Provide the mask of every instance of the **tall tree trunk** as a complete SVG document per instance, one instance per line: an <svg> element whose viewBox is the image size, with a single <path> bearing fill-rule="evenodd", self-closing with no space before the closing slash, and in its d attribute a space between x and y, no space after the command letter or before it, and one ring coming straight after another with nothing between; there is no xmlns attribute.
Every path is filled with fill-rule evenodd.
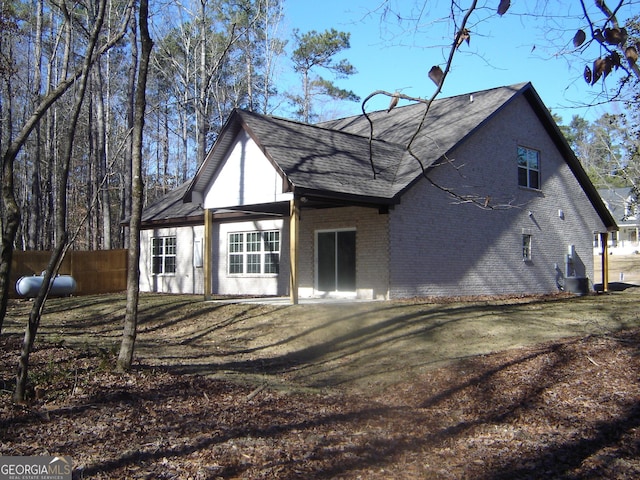
<svg viewBox="0 0 640 480"><path fill-rule="evenodd" d="M47 133L45 155L46 161L43 165L44 169L43 175L43 193L42 206L43 212L42 216L43 234L41 239L40 248L44 250L48 250L52 248L53 242L54 220L54 166L57 162L58 152L57 146L58 142L57 136L58 128L58 113L54 107L46 114L46 121Z"/></svg>
<svg viewBox="0 0 640 480"><path fill-rule="evenodd" d="M10 270L13 254L13 244L21 219L21 214L16 199L14 189L14 162L20 147L13 142L9 147L3 157L2 174L2 203L4 212L2 212L2 227L0 249L0 293L2 296L0 306L0 332L2 329L3 323L6 313L8 297ZM7 128L9 135L12 130L12 99L10 95L5 101L8 103ZM11 83L9 78L7 81L9 92L11 89Z"/></svg>
<svg viewBox="0 0 640 480"><path fill-rule="evenodd" d="M132 163L133 181L132 212L129 228L129 241L126 310L122 341L117 364L118 370L123 371L129 370L132 363L137 332L137 323L139 292L140 225L141 221L143 193L142 170L142 156L144 117L146 106L146 87L149 63L153 43L149 33L148 24L148 0L140 0L139 13L139 25L141 48L141 53L135 99L135 114L134 118Z"/></svg>
<svg viewBox="0 0 640 480"><path fill-rule="evenodd" d="M246 65L247 87L247 107L249 111L254 111L255 107L254 104L253 81L254 70L253 67L253 57L249 54L245 54L246 61Z"/></svg>
<svg viewBox="0 0 640 480"><path fill-rule="evenodd" d="M27 250L37 250L38 246L38 238L42 229L42 211L41 172L40 167L43 149L41 132L42 130L39 125L36 132L36 140L35 153L31 173L29 193L28 199L29 203L29 221L27 227L27 239L26 246Z"/></svg>
<svg viewBox="0 0 640 480"><path fill-rule="evenodd" d="M86 226L86 248L90 250L97 250L98 234L97 235L98 228L97 211L91 208L96 189L99 183L98 176L98 171L97 136L95 122L95 106L94 97L95 89L93 72L91 78L88 105L87 131L88 137L88 155L87 174L85 179L86 189L86 194L85 199L87 212L93 212L87 217Z"/></svg>
<svg viewBox="0 0 640 480"><path fill-rule="evenodd" d="M308 124L310 117L310 111L311 95L310 88L309 71L304 69L303 74L303 121Z"/></svg>
<svg viewBox="0 0 640 480"><path fill-rule="evenodd" d="M162 138L163 161L162 170L162 195L166 194L170 189L168 184L167 184L169 176L169 162L170 158L169 149L169 124L170 120L169 115L170 114L169 109L168 102L167 101L162 109L163 113L163 122L164 134Z"/></svg>
<svg viewBox="0 0 640 480"><path fill-rule="evenodd" d="M206 153L206 145L207 141L209 120L208 115L208 105L207 96L209 80L208 79L207 56L207 35L208 37L206 9L207 2L204 0L201 3L200 45L199 80L199 86L196 112L197 146L197 168L203 163Z"/></svg>
<svg viewBox="0 0 640 480"><path fill-rule="evenodd" d="M131 63L129 67L129 71L127 93L127 131L134 129L134 111L136 78L138 65L138 49L137 28L136 21L132 20L129 34L130 38L129 42L131 50ZM122 219L130 218L132 214L132 202L133 192L132 179L133 175L132 170L133 142L132 136L127 139L128 147L125 151L122 173L123 178L122 185L122 210L121 215ZM122 243L125 248L129 248L129 236L123 234Z"/></svg>
<svg viewBox="0 0 640 480"><path fill-rule="evenodd" d="M42 196L41 191L41 170L40 165L43 152L42 135L43 126L39 122L36 128L35 151L32 162L29 197L30 201L29 214L29 221L27 227L27 249L32 250L37 250L37 238L42 226L41 221L42 216L41 201ZM42 59L43 19L44 12L43 5L43 0L36 0L36 35L34 47L34 54L35 64L34 69L33 94L34 100L33 105L34 109L40 101L42 90Z"/></svg>
<svg viewBox="0 0 640 480"><path fill-rule="evenodd" d="M107 174L106 143L106 119L104 103L101 61L99 59L92 72L93 76L95 116L94 122L95 126L95 148L96 160L95 164L96 178L95 189L100 198L99 207L95 212L96 226L102 225L102 232L96 231L97 240L95 249L103 248L106 249L111 249L111 239L110 228L111 224L110 215L110 207L108 187L108 183L103 180Z"/></svg>

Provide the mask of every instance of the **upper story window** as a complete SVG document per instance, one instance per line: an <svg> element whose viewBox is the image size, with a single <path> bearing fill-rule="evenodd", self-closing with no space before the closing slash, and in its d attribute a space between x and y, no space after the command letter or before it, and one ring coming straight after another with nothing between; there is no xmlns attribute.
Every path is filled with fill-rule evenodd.
<svg viewBox="0 0 640 480"><path fill-rule="evenodd" d="M538 151L524 147L518 146L518 185L524 187L534 189L540 189L540 156Z"/></svg>
<svg viewBox="0 0 640 480"><path fill-rule="evenodd" d="M152 238L152 274L174 274L176 271L176 247L177 243L175 235L168 237L156 237Z"/></svg>
<svg viewBox="0 0 640 480"><path fill-rule="evenodd" d="M228 272L235 275L244 274L279 274L280 247L280 231L267 231L265 232L246 232L230 233L228 239Z"/></svg>

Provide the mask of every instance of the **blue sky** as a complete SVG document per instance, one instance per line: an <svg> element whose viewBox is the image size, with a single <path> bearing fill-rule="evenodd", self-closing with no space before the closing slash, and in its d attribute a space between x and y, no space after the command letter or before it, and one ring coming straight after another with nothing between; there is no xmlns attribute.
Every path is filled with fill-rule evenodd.
<svg viewBox="0 0 640 480"><path fill-rule="evenodd" d="M580 108L603 88L600 82L594 86L587 85L581 76L587 59L598 55L597 50L590 50L590 55L579 58L556 54L563 48L570 48L573 35L580 22L577 1L553 2L557 10L542 17L526 16L514 6L501 18L492 10L480 10L480 22L470 25L471 43L462 45L454 59L453 67L445 83L441 96L448 96L522 82L531 81L546 105L562 117L564 123L568 123L574 114L592 120L605 112L615 113L620 110L614 105ZM406 31L393 18L381 23L379 16L371 12L384 0L285 0L285 21L288 32L297 27L303 33L312 30L323 31L330 28L351 33L351 48L338 57L347 58L359 72L350 78L336 82L340 87L350 89L363 98L377 90L400 91L406 95L429 98L437 88L426 75L433 64L437 64L444 68L453 32L451 22L445 21L450 1L428 1L430 11L424 11L420 31L411 28ZM360 103L345 102L324 107L325 116L333 117L360 113ZM385 97L376 97L366 110L386 108L390 99ZM414 4L414 0L391 0L406 11ZM294 77L282 81L286 85L297 86ZM554 28L554 14L559 14L561 19ZM616 76L607 80L612 87ZM630 13L621 11L623 17Z"/></svg>

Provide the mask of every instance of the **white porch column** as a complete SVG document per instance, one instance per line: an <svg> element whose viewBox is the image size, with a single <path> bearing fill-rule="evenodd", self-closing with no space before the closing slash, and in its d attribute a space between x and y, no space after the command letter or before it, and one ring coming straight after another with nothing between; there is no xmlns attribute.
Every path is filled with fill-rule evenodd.
<svg viewBox="0 0 640 480"><path fill-rule="evenodd" d="M602 265L602 278L603 292L608 292L608 285L609 281L608 274L608 262L608 232L600 233L600 238L602 246L602 259L601 257Z"/></svg>

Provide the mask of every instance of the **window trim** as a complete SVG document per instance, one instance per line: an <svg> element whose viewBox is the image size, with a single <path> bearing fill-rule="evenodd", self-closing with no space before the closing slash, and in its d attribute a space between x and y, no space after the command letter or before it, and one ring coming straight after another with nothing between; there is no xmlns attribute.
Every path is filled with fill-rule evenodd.
<svg viewBox="0 0 640 480"><path fill-rule="evenodd" d="M540 191L542 182L541 173L541 154L540 150L521 145L517 145L517 168L518 178L517 176L518 187L538 191ZM521 165L520 158L521 160L521 152L525 153L528 152L534 152L536 156L537 169L531 168L528 155L525 156L526 165ZM531 186L531 174L535 172L537 179L537 186ZM523 185L520 180L521 178L521 169L526 173L526 185Z"/></svg>
<svg viewBox="0 0 640 480"><path fill-rule="evenodd" d="M280 272L281 249L282 245L281 231L275 230L236 231L227 233L227 275L231 277L277 277ZM260 270L249 272L250 265L254 269L258 265ZM232 271L232 267L240 267L239 271ZM232 262L232 257L242 260ZM259 239L259 244L256 240L256 235ZM232 245L237 245L233 250ZM254 261L258 258L258 262Z"/></svg>
<svg viewBox="0 0 640 480"><path fill-rule="evenodd" d="M151 274L157 276L174 276L177 272L177 235L164 235L162 236L155 236L151 238ZM160 259L161 271L156 271L156 259ZM156 241L161 241L160 249L160 253L156 253ZM173 259L172 266L173 266L172 270L168 271L167 266L171 264L167 263L169 259ZM168 248L171 248L172 252L168 253ZM168 242L172 240L173 241L171 246Z"/></svg>

